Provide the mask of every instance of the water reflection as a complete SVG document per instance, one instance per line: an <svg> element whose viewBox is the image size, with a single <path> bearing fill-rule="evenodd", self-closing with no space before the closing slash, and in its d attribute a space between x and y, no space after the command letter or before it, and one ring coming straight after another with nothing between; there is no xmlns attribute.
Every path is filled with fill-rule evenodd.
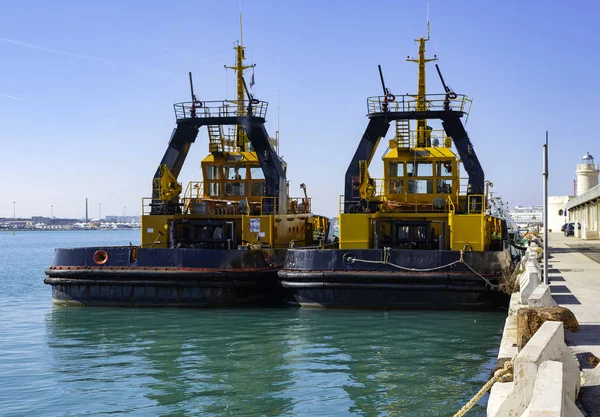
<svg viewBox="0 0 600 417"><path fill-rule="evenodd" d="M47 339L52 365L58 376L57 384L63 392L76 393L78 400L96 413L122 413L130 415L291 416L387 416L450 415L464 404L487 377L497 348L503 317L501 313L405 312L349 311L298 309L230 309L208 310L80 308L54 307L47 315Z"/></svg>
<svg viewBox="0 0 600 417"><path fill-rule="evenodd" d="M265 314L257 310L157 310L68 308L54 307L47 317L48 342L57 372L63 376L59 382L63 385L62 389L79 391L80 394L100 394L99 412L122 412L139 408L152 407L152 414L175 416L201 414L220 416L238 415L277 416L286 414L291 407L290 398L279 394L288 386L290 376L283 359L288 348L287 344L279 339L280 327L276 321L260 319Z"/></svg>
<svg viewBox="0 0 600 417"><path fill-rule="evenodd" d="M319 349L318 357L311 356L309 361L312 373L329 373L337 388L343 389L346 407L342 409L353 415L369 416L392 415L396 416L451 415L463 406L487 379L494 363L499 341L502 317L499 313L342 311L327 311L327 318L318 310L305 309L300 311L303 325L300 331L285 334L290 345L301 349ZM301 356L292 349L290 355L297 354L293 359L295 372L302 374L306 369ZM485 415L485 409L480 405L473 410L473 415Z"/></svg>

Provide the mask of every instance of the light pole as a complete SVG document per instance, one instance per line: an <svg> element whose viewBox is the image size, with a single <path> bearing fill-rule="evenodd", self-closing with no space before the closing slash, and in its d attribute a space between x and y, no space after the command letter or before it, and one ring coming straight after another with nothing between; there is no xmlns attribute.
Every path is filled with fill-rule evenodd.
<svg viewBox="0 0 600 417"><path fill-rule="evenodd" d="M544 285L549 285L548 268L548 237L549 239L548 232L548 131L546 131L545 143L543 146L543 222L544 226L543 249L543 281Z"/></svg>
<svg viewBox="0 0 600 417"><path fill-rule="evenodd" d="M101 221L101 203L98 203L99 209L98 207L99 219L97 220Z"/></svg>
<svg viewBox="0 0 600 417"><path fill-rule="evenodd" d="M54 218L53 211L53 207L55 206L51 205L51 216L52 220Z"/></svg>
<svg viewBox="0 0 600 417"><path fill-rule="evenodd" d="M13 219L16 219L16 203L17 202L13 201Z"/></svg>

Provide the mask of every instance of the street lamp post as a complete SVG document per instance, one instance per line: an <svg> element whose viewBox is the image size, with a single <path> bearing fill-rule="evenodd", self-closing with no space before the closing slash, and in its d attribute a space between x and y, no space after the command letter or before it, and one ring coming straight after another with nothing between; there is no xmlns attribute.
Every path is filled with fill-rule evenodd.
<svg viewBox="0 0 600 417"><path fill-rule="evenodd" d="M53 207L55 206L51 205L51 218L53 219L54 218L53 209Z"/></svg>
<svg viewBox="0 0 600 417"><path fill-rule="evenodd" d="M99 219L97 220L101 221L101 203L98 203L99 209L98 207Z"/></svg>
<svg viewBox="0 0 600 417"><path fill-rule="evenodd" d="M16 203L17 202L13 201L13 219L16 219Z"/></svg>

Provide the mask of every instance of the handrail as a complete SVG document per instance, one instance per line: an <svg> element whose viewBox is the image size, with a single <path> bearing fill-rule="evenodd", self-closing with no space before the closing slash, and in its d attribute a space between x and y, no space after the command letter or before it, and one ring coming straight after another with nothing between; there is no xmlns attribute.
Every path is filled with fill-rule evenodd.
<svg viewBox="0 0 600 417"><path fill-rule="evenodd" d="M245 116L249 104L251 105L253 117L265 118L268 106L268 102L256 100L249 101L245 100L242 106L238 106L238 101L234 100L222 100L220 101L206 101L184 102L177 103L173 105L175 114L177 120L200 118L213 118L232 117ZM241 115L238 109L240 107L244 109Z"/></svg>
<svg viewBox="0 0 600 417"><path fill-rule="evenodd" d="M395 96L395 101L389 102L387 96L375 96L367 98L367 109L369 114L385 112L415 112L417 107L417 99L415 95L403 95L399 96ZM447 94L427 94L425 97L427 111L442 111L447 110L461 112L468 116L472 101L473 100L464 95L456 95L456 98L447 98Z"/></svg>
<svg viewBox="0 0 600 417"><path fill-rule="evenodd" d="M450 196L449 195L446 199L446 202L445 202L447 210L445 211L454 213L456 210L454 203Z"/></svg>
<svg viewBox="0 0 600 417"><path fill-rule="evenodd" d="M467 214L480 214L483 216L485 213L485 209L484 194L472 194L468 196L467 207Z"/></svg>
<svg viewBox="0 0 600 417"><path fill-rule="evenodd" d="M393 138L396 142L397 148L416 148L417 144L418 132L413 129L403 133L402 138L398 138L396 134ZM448 137L444 129L434 129L432 130L428 130L426 131L430 138L432 143L431 147L438 148L451 148L451 146L447 146L446 143ZM447 144L451 145L450 143Z"/></svg>
<svg viewBox="0 0 600 417"><path fill-rule="evenodd" d="M288 210L284 213L279 213L277 203L277 197L261 197L260 201L250 200L247 198L242 198L238 200L229 199L225 196L221 198L219 197L207 197L203 196L203 188L202 182L190 182L187 187L185 192L184 197L179 198L179 206L183 215L199 214L206 215L232 214L267 215L309 214L312 210L312 198L300 197L288 197ZM149 197L144 197L142 200L142 215L152 214L152 208L156 203L156 199Z"/></svg>
<svg viewBox="0 0 600 417"><path fill-rule="evenodd" d="M203 197L203 182L201 181L189 181L188 184L184 193L184 198L190 198L190 199L194 198L198 199ZM194 197L194 189L196 194Z"/></svg>

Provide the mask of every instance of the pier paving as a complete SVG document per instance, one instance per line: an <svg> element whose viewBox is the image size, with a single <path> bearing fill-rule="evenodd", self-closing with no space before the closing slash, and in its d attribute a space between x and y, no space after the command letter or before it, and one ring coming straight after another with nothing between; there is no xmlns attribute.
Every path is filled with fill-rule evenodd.
<svg viewBox="0 0 600 417"><path fill-rule="evenodd" d="M575 315L580 325L580 330L576 333L565 332L566 341L578 358L581 366L583 379L579 400L580 406L588 417L600 417L600 364L596 368L590 361L589 352L600 358L600 241L590 241L572 237L566 237L560 233L550 233L549 238L549 276L552 295L555 301L561 306L570 309Z"/></svg>

